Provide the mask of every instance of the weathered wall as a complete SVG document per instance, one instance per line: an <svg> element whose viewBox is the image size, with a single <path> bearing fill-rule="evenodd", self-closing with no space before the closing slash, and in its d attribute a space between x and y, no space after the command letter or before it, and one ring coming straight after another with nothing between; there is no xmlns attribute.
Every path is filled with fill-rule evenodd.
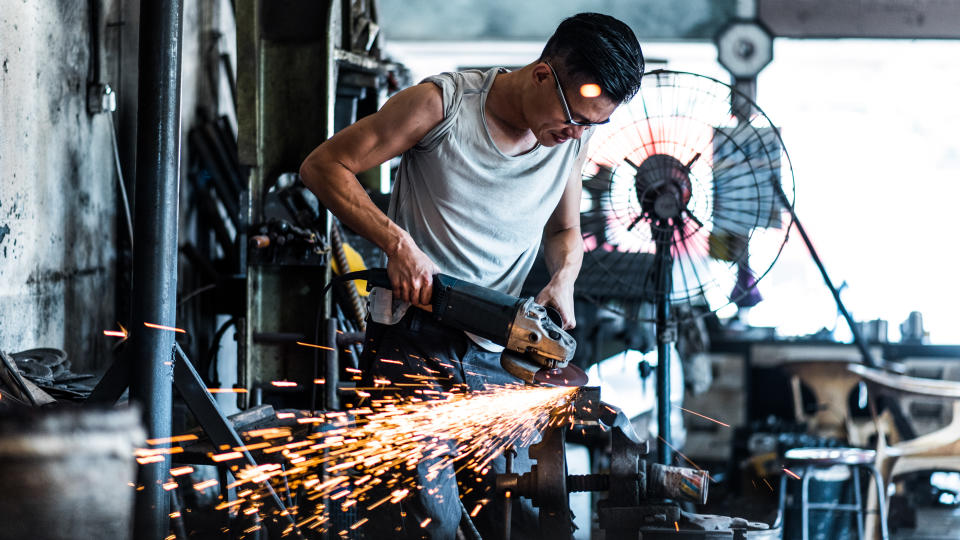
<svg viewBox="0 0 960 540"><path fill-rule="evenodd" d="M115 182L108 115L90 116L85 108L89 63L89 15L87 2L63 2L56 0L4 1L0 16L0 349L11 351L44 346L64 348L78 370L102 363L109 345L100 332L114 326L113 285L115 247ZM116 6L104 6L107 14Z"/></svg>
<svg viewBox="0 0 960 540"><path fill-rule="evenodd" d="M91 77L90 8L99 6L100 81L109 83L118 93L121 156L128 183L132 183L135 138L138 0L87 0L73 3L59 0L2 0L0 7L0 350L15 351L36 347L58 347L67 351L76 371L93 371L111 362L110 348L116 340L102 336L103 329L116 328L115 284L118 234L126 235L122 218L118 219L118 196L108 114L90 115L86 107L88 81ZM226 0L184 1L182 128L185 134L193 120L195 108L210 103L210 94L200 68L203 54L210 56L211 28L220 27L225 40L233 39L233 18ZM186 135L180 147L186 164Z"/></svg>

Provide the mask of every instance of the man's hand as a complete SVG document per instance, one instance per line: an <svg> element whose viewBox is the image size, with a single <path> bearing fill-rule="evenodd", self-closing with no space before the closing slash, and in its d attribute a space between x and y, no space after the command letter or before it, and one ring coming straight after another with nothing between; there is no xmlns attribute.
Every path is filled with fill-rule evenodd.
<svg viewBox="0 0 960 540"><path fill-rule="evenodd" d="M552 307L558 311L562 320L562 327L565 331L576 327L576 323L574 311L573 288L573 283L566 280L556 279L552 279L548 285L542 289L535 299L535 302L541 305Z"/></svg>
<svg viewBox="0 0 960 540"><path fill-rule="evenodd" d="M415 243L408 235L404 235L404 239L388 254L388 261L387 270L395 298L416 305L429 306L432 301L432 288L433 276L440 271L438 267Z"/></svg>

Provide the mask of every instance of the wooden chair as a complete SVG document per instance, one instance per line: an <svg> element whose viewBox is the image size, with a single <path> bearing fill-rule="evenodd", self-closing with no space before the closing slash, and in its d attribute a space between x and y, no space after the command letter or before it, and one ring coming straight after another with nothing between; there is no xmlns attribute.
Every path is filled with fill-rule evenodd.
<svg viewBox="0 0 960 540"><path fill-rule="evenodd" d="M930 379L894 374L885 371L856 364L849 364L848 370L868 384L871 410L877 431L876 454L876 465L881 474L883 487L887 490L895 478L906 473L924 470L939 470L960 471L960 382ZM917 397L941 400L952 404L952 417L947 425L928 433L909 439L904 439L895 427L891 413L887 411L877 414L877 396L888 396L902 403ZM870 503L875 504L876 496L871 492ZM867 531L875 533L876 521Z"/></svg>

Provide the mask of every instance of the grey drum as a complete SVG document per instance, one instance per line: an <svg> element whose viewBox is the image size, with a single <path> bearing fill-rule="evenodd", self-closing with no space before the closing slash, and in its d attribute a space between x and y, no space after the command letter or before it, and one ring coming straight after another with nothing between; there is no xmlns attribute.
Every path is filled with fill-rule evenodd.
<svg viewBox="0 0 960 540"><path fill-rule="evenodd" d="M67 409L37 409L6 411L0 417L0 540L63 540L85 538L131 539L136 466L133 449L143 445L144 434L137 411L130 409L71 408Z"/></svg>

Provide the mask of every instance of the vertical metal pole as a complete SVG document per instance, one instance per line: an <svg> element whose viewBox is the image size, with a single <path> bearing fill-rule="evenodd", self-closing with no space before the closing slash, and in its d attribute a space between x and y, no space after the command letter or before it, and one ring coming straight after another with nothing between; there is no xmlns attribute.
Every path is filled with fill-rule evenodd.
<svg viewBox="0 0 960 540"><path fill-rule="evenodd" d="M339 349L337 345L337 340L338 322L336 318L331 317L326 319L325 324L325 343L329 348L324 355L325 359L324 368L324 405L327 411L332 411L339 410L340 406L337 390L339 383Z"/></svg>
<svg viewBox="0 0 960 540"><path fill-rule="evenodd" d="M142 0L140 13L139 82L136 184L136 202L131 341L126 360L133 368L130 397L143 408L148 439L167 439L171 435L174 347L174 332L146 327L144 322L173 327L175 323L178 233L178 206L180 151L180 91L182 0ZM162 540L169 529L169 498L162 485L169 475L169 461L140 465L137 482L143 488L136 493L134 537L140 540Z"/></svg>
<svg viewBox="0 0 960 540"><path fill-rule="evenodd" d="M657 445L659 462L671 466L673 458L671 443L671 402L670 345L675 339L675 331L670 319L670 295L672 291L672 256L670 252L673 226L664 218L655 225L654 232L656 247L657 285L656 323L657 331L657 406L658 438Z"/></svg>

